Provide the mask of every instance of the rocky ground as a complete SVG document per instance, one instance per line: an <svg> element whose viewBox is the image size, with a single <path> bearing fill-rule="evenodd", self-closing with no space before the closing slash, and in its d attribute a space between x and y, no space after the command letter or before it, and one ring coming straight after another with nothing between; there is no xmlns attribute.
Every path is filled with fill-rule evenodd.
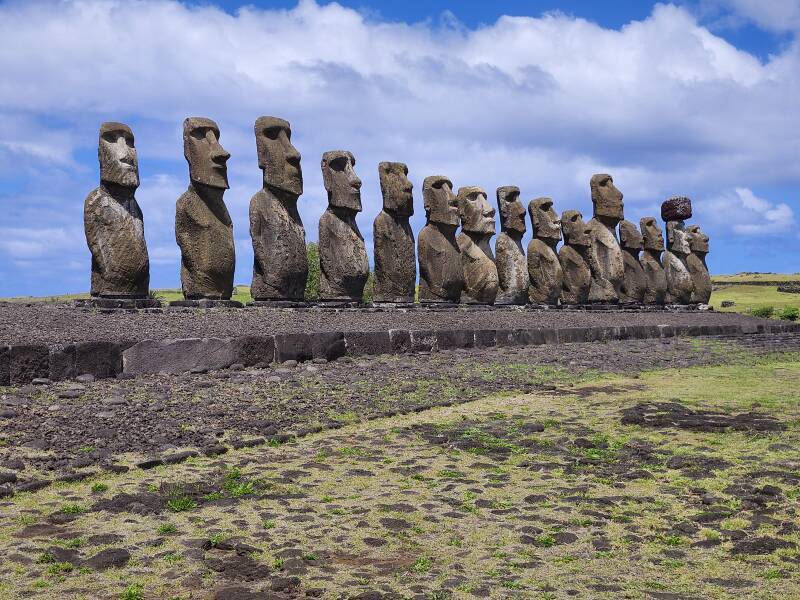
<svg viewBox="0 0 800 600"><path fill-rule="evenodd" d="M315 309L304 310L257 308L233 309L165 309L159 312L123 312L105 313L89 309L79 309L69 304L45 303L4 303L0 312L0 344L44 343L53 348L84 341L139 341L145 339L157 339L199 337L233 337L245 335L326 331L383 331L394 328L421 330L456 329L505 329L551 327L582 327L636 325L707 325L770 322L738 314L697 311L667 312L586 311L566 310L539 310L496 307L492 309L473 307L431 311L422 309L400 310L351 309L347 310Z"/></svg>
<svg viewBox="0 0 800 600"><path fill-rule="evenodd" d="M673 339L476 350L360 359L182 376L163 376L2 389L0 405L0 480L8 491L54 484L0 499L0 598L199 598L240 599L317 597L332 598L767 598L800 596L796 574L800 560L800 475L799 334L721 339Z"/></svg>

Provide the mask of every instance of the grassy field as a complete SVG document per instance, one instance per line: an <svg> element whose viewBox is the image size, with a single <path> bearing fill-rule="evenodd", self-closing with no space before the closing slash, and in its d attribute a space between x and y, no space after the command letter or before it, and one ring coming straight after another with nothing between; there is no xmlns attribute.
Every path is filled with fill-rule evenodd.
<svg viewBox="0 0 800 600"><path fill-rule="evenodd" d="M79 293L75 294L66 294L54 296L23 296L4 298L0 298L0 301L24 303L35 302L66 302L77 299L86 299L90 297L88 293ZM184 299L180 289L167 288L151 290L151 294L166 302ZM249 286L241 285L236 285L232 299L244 303L251 302L250 290Z"/></svg>
<svg viewBox="0 0 800 600"><path fill-rule="evenodd" d="M145 471L98 475L84 482L64 483L4 500L0 529L0 598L197 598L235 588L248 599L267 589L315 590L320 598L352 598L368 589L439 600L486 598L654 598L763 599L800 597L797 563L800 558L800 488L796 450L800 441L800 406L795 391L800 380L800 356L743 357L738 364L647 372L637 376L607 375L587 381L561 381L553 391L522 395L503 393L469 403L348 425L276 446L267 444ZM115 568L99 569L90 557L124 547L131 554ZM658 415L667 416L631 420L629 415Z"/></svg>
<svg viewBox="0 0 800 600"><path fill-rule="evenodd" d="M731 275L713 275L711 280L715 283L737 283L757 281L770 281L783 282L800 281L800 273L789 274L767 273L740 273Z"/></svg>

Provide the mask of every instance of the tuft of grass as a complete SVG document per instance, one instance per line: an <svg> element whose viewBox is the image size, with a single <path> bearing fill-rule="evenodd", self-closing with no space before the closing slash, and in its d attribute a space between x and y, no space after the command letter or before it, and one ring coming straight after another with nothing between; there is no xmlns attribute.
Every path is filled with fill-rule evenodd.
<svg viewBox="0 0 800 600"><path fill-rule="evenodd" d="M58 511L64 514L81 514L86 513L88 509L82 505L76 504L66 504L61 507Z"/></svg>
<svg viewBox="0 0 800 600"><path fill-rule="evenodd" d="M182 496L177 498L171 499L167 502L167 508L174 512L183 512L195 509L198 505L196 501L187 496Z"/></svg>
<svg viewBox="0 0 800 600"><path fill-rule="evenodd" d="M127 586L123 591L121 595L121 600L143 600L144 598L143 588L142 584L136 583L132 583Z"/></svg>
<svg viewBox="0 0 800 600"><path fill-rule="evenodd" d="M157 533L160 535L165 535L175 533L178 531L177 527L172 523L167 522L160 525L157 529Z"/></svg>
<svg viewBox="0 0 800 600"><path fill-rule="evenodd" d="M110 487L106 484L101 482L97 482L92 484L91 488L91 492L94 493L102 493L108 490L109 488Z"/></svg>
<svg viewBox="0 0 800 600"><path fill-rule="evenodd" d="M419 574L423 574L428 572L433 566L433 562L431 558L425 555L421 556L411 565L410 570L415 573Z"/></svg>

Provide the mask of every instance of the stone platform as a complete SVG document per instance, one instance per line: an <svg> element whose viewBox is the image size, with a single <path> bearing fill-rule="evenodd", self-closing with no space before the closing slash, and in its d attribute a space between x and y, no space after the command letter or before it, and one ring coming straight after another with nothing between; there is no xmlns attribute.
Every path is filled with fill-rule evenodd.
<svg viewBox="0 0 800 600"><path fill-rule="evenodd" d="M153 298L116 298L95 297L86 299L76 299L73 304L79 308L83 308L105 310L145 310L160 309L162 305L159 299Z"/></svg>
<svg viewBox="0 0 800 600"><path fill-rule="evenodd" d="M63 380L89 373L97 378L220 369L236 365L251 366L291 360L334 359L344 356L433 352L463 348L479 348L690 336L735 335L800 331L800 324L749 317L737 314L694 310L580 310L558 309L538 310L520 307L514 310L478 306L430 309L424 307L392 310L343 308L338 310L254 308L233 311L201 310L101 314L73 310L67 305L20 305L0 304L0 385L21 385L38 379Z"/></svg>

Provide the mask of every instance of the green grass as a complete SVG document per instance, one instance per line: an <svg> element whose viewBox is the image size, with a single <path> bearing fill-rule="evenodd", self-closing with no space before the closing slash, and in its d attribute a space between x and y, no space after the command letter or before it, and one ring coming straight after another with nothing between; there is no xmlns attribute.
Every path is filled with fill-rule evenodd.
<svg viewBox="0 0 800 600"><path fill-rule="evenodd" d="M800 273L788 274L766 273L740 273L733 275L712 275L712 282L717 283L737 283L757 281L772 281L783 282L800 281Z"/></svg>
<svg viewBox="0 0 800 600"><path fill-rule="evenodd" d="M716 310L727 312L735 312L746 313L754 309L771 306L777 310L788 307L800 307L800 294L778 292L777 287L750 285L732 285L712 292L710 304ZM736 302L734 306L725 308L721 306L722 301L732 301Z"/></svg>

